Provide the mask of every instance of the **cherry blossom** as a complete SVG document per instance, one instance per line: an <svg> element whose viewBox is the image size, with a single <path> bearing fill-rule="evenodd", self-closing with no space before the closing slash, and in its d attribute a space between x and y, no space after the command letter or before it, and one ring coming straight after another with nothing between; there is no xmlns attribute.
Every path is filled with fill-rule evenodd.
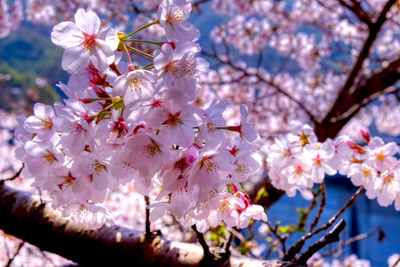
<svg viewBox="0 0 400 267"><path fill-rule="evenodd" d="M23 121L15 132L18 158L25 162L24 175L34 179L33 185L39 188L54 206L79 225L97 228L111 219L108 209L102 204L110 198L123 199L114 190L123 188L132 205L144 205L141 195L150 196L152 229L156 230L160 221L169 216L188 227L195 224L201 233L219 225L241 228L247 227L251 220L268 220L263 207L251 203L250 198L242 188L259 177L262 162L273 186L292 197L298 191L313 198L312 188L337 172L348 177L355 186L364 188L368 198L374 199L382 206L393 205L400 210L398 145L369 135L366 130L373 122L379 131L395 135L399 133L397 88L394 83L375 75L391 72L400 48L396 33L399 28L398 4L393 5L384 16L387 20L374 38L372 30L386 1L366 1L359 7L364 13L358 14L338 1L242 1L211 0L216 12L230 16L210 32L217 45L213 48L202 47L202 54L212 59L214 69L210 70L207 62L200 57L199 32L188 20L193 6L186 0L140 1L75 1L70 3L33 0L27 3L27 16L30 21L57 24L60 18L76 21L59 23L53 28L52 41L65 49L62 66L71 76L67 85L59 84L68 98L52 107L37 103L33 114ZM22 4L17 0L11 9L4 0L0 5L0 37L7 35L22 17ZM132 34L118 33L130 22L126 12L128 6L147 14L136 17ZM122 219L143 230L143 218L133 215L131 220L121 213ZM385 81L385 88L378 92L367 88L376 80ZM345 257L344 264L369 265L353 256ZM330 126L341 124L341 135L333 140ZM108 27L108 20L101 21L95 12L118 22L118 27ZM373 100L378 94L387 94L379 99L378 107ZM147 64L137 58L140 54L146 56ZM340 266L342 262L334 261L331 266ZM156 50L144 45L156 45Z"/></svg>
<svg viewBox="0 0 400 267"><path fill-rule="evenodd" d="M190 41L194 41L198 39L200 35L199 31L191 24L186 21L190 14L191 10L191 4L186 0L168 0L166 1L162 1L159 7L158 11L158 15L160 23L164 28L167 38L172 41L179 42Z"/></svg>
<svg viewBox="0 0 400 267"><path fill-rule="evenodd" d="M75 23L69 22L63 22L55 26L52 33L52 41L65 49L62 62L63 69L70 73L74 73L79 69L87 67L90 62L99 70L104 70L114 61L115 57L113 51L117 48L119 41L115 31L107 28L102 30L100 27L100 19L93 11L89 10L79 9L75 15Z"/></svg>

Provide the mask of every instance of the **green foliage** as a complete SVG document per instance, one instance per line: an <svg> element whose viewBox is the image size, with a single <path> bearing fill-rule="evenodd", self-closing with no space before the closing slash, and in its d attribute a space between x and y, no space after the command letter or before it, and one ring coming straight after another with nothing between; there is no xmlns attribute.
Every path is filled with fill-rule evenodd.
<svg viewBox="0 0 400 267"><path fill-rule="evenodd" d="M0 64L0 73L6 73L11 74L12 78L11 80L6 82L6 85L12 87L17 87L28 88L35 85L35 80L37 76L34 72L30 71L24 72L22 73L16 69L5 63L4 62Z"/></svg>
<svg viewBox="0 0 400 267"><path fill-rule="evenodd" d="M299 211L299 222L304 222L307 217L309 214L309 210L307 209L302 209L298 208L299 209L296 209L298 213Z"/></svg>
<svg viewBox="0 0 400 267"><path fill-rule="evenodd" d="M292 230L296 232L300 232L305 233L306 231L305 229L300 227L297 225L287 225L285 226L280 226L276 229L280 232L284 234L286 234L290 232Z"/></svg>
<svg viewBox="0 0 400 267"><path fill-rule="evenodd" d="M7 37L0 40L0 73L8 73L12 76L11 80L0 82L0 92L1 96L0 108L11 110L9 109L21 108L22 102L25 109L29 109L33 102L42 102L50 105L61 98L53 87L55 83L61 80L66 81L67 75L61 68L62 49L51 43L49 29L43 28L29 24L25 24ZM38 88L35 82L36 77L43 77L47 79L49 84L43 88Z"/></svg>
<svg viewBox="0 0 400 267"><path fill-rule="evenodd" d="M257 192L257 194L254 202L257 203L261 198L268 197L268 193L263 185Z"/></svg>
<svg viewBox="0 0 400 267"><path fill-rule="evenodd" d="M239 246L238 247L239 252L243 255L245 256L246 255L250 252L251 248L251 242L241 242Z"/></svg>
<svg viewBox="0 0 400 267"><path fill-rule="evenodd" d="M210 233L209 240L216 243L217 246L221 246L224 242L228 233L228 232L224 226L217 226L217 227L210 229L209 232Z"/></svg>
<svg viewBox="0 0 400 267"><path fill-rule="evenodd" d="M64 74L64 72L61 68L61 63L62 49L51 43L49 30L45 33L41 33L37 27L30 24L24 24L24 25L4 39L0 39L0 62L9 66L21 73L33 73L39 76L46 77L50 80L54 80L58 81Z"/></svg>

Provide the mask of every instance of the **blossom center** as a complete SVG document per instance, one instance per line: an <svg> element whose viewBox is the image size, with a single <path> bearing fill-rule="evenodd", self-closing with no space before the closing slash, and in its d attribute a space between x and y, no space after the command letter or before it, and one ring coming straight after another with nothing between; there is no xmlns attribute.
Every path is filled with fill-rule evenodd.
<svg viewBox="0 0 400 267"><path fill-rule="evenodd" d="M387 175L382 179L384 180L383 183L386 184L391 184L394 177L395 176L391 173Z"/></svg>
<svg viewBox="0 0 400 267"><path fill-rule="evenodd" d="M217 167L217 164L212 160L211 156L205 156L199 161L200 165L200 168L205 168L205 170L211 173L215 171Z"/></svg>
<svg viewBox="0 0 400 267"><path fill-rule="evenodd" d="M153 156L157 153L161 153L161 150L159 145L152 139L151 138L151 143L147 145L144 146L144 151L143 153L147 156Z"/></svg>
<svg viewBox="0 0 400 267"><path fill-rule="evenodd" d="M363 168L362 171L363 174L365 178L369 177L371 174L371 170L367 168Z"/></svg>
<svg viewBox="0 0 400 267"><path fill-rule="evenodd" d="M176 23L181 24L179 23L183 23L186 20L185 15L185 13L183 9L179 8L172 12L169 12L167 18L166 22L171 24Z"/></svg>
<svg viewBox="0 0 400 267"><path fill-rule="evenodd" d="M60 190L62 190L64 185L68 185L71 186L72 184L76 179L76 178L72 176L71 172L69 172L67 176L65 176L61 177L65 180L62 183L58 184L58 188L59 186Z"/></svg>
<svg viewBox="0 0 400 267"><path fill-rule="evenodd" d="M206 124L208 132L211 133L215 131L215 128L216 124L212 121L208 121L210 122L206 122L208 123Z"/></svg>
<svg viewBox="0 0 400 267"><path fill-rule="evenodd" d="M47 150L46 149L47 153L48 154L44 154L43 153L42 158L45 160L49 163L53 163L53 162L57 161L57 159L53 153L51 151Z"/></svg>
<svg viewBox="0 0 400 267"><path fill-rule="evenodd" d="M142 80L141 78L134 78L129 81L129 86L132 92L134 91L132 90L138 91L136 90L141 90Z"/></svg>
<svg viewBox="0 0 400 267"><path fill-rule="evenodd" d="M374 154L376 155L376 159L380 161L384 161L386 157L386 156L382 151L379 153Z"/></svg>
<svg viewBox="0 0 400 267"><path fill-rule="evenodd" d="M179 124L183 124L183 123L180 117L180 112L178 112L174 114L170 113L169 112L169 116L168 119L162 124L165 125L171 125L175 126Z"/></svg>
<svg viewBox="0 0 400 267"><path fill-rule="evenodd" d="M42 124L43 128L43 130L50 130L52 128L53 124L52 120L49 118L45 118L47 119L41 119Z"/></svg>
<svg viewBox="0 0 400 267"><path fill-rule="evenodd" d="M321 165L322 161L322 159L318 153L317 155L313 160L315 165L319 165L317 166Z"/></svg>
<svg viewBox="0 0 400 267"><path fill-rule="evenodd" d="M88 50L91 55L93 54L93 50L97 43L95 34L88 34L84 32L82 32L83 36L84 36L84 40L82 41L81 46L82 47L87 50Z"/></svg>
<svg viewBox="0 0 400 267"><path fill-rule="evenodd" d="M91 164L92 169L98 174L99 174L104 171L107 172L107 167L104 165L98 162L100 161L96 160Z"/></svg>
<svg viewBox="0 0 400 267"><path fill-rule="evenodd" d="M303 170L301 166L297 165L299 166L294 166L294 172L298 175L299 175L303 174Z"/></svg>
<svg viewBox="0 0 400 267"><path fill-rule="evenodd" d="M123 161L122 165L124 169L128 172L132 174L136 171L136 169L133 165L133 164L127 161Z"/></svg>
<svg viewBox="0 0 400 267"><path fill-rule="evenodd" d="M113 132L117 133L117 137L120 138L128 133L128 129L124 120L121 116L116 123L115 121L112 130Z"/></svg>

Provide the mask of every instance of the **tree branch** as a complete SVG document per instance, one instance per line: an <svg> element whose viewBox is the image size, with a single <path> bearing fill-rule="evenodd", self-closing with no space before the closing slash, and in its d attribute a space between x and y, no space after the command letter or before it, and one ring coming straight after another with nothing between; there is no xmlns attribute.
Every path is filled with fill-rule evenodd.
<svg viewBox="0 0 400 267"><path fill-rule="evenodd" d="M150 223L151 225L150 218L150 210L149 205L150 207L150 200L148 195L144 196L145 200L145 236L146 238L150 238L151 236Z"/></svg>
<svg viewBox="0 0 400 267"><path fill-rule="evenodd" d="M302 248L304 245L306 240L307 240L319 233L325 230L326 230L333 225L345 210L350 207L361 194L365 188L361 187L360 187L345 204L328 222L319 228L312 232L310 232L303 236L289 249L287 254L284 256L283 260L285 260L289 261L294 259L297 253L299 253Z"/></svg>
<svg viewBox="0 0 400 267"><path fill-rule="evenodd" d="M332 138L336 136L346 124L361 108L369 103L380 95L390 92L390 87L394 85L400 78L400 73L398 70L400 67L400 58L392 62L385 68L376 73L365 81L364 83L355 89L353 94L348 96L345 103L335 103L330 111L331 115L327 115L322 122L316 124L314 128L319 140L323 141L328 138ZM336 116L332 114L342 114ZM336 109L336 112L331 110Z"/></svg>
<svg viewBox="0 0 400 267"><path fill-rule="evenodd" d="M326 203L326 194L325 185L325 181L323 181L321 185L321 201L318 212L316 216L311 224L309 229L308 232L312 232L312 231L317 225L319 221Z"/></svg>
<svg viewBox="0 0 400 267"><path fill-rule="evenodd" d="M378 233L378 242L380 242L379 240L379 236L382 231L380 228L381 227L379 227L372 231L372 232L360 234L352 237L346 240L342 241L340 241L338 247L333 249L332 249L326 253L322 254L321 256L325 258L328 257L336 257L341 255L341 253L342 249L352 244L361 240L369 238L377 233Z"/></svg>
<svg viewBox="0 0 400 267"><path fill-rule="evenodd" d="M198 231L196 225L194 224L191 228L195 233L198 240L203 250L204 258L208 260L214 257L212 255L211 253L208 245L206 241L205 240L204 235Z"/></svg>
<svg viewBox="0 0 400 267"><path fill-rule="evenodd" d="M266 223L269 228L270 232L275 236L281 245L283 254L286 254L286 248L285 241L286 243L286 238L281 236L278 232L277 228L278 224L274 225L276 226L274 227L267 221Z"/></svg>
<svg viewBox="0 0 400 267"><path fill-rule="evenodd" d="M343 231L346 226L346 222L342 219L343 220L340 220L338 224L336 224L334 228L325 235L318 241L313 244L303 253L300 256L296 262L300 264L306 264L307 260L318 251L320 250L327 245L340 240L339 234Z"/></svg>
<svg viewBox="0 0 400 267"><path fill-rule="evenodd" d="M39 198L28 193L15 190L5 185L0 185L0 229L9 234L13 235L42 249L62 256L84 266L123 266L130 262L134 263L140 266L199 266L203 257L202 249L199 245L165 240L159 236L152 239L146 239L142 233L118 226L104 226L97 230L91 230L79 228L62 216L60 212L53 210L49 204L41 204ZM274 261L265 261L255 260L243 257L230 257L228 264L232 266L280 266ZM209 264L213 266L218 264Z"/></svg>
<svg viewBox="0 0 400 267"><path fill-rule="evenodd" d="M356 1L351 0L352 4L353 5L348 4L345 0L338 0L341 5L349 9L352 13L356 15L359 20L364 23L369 27L371 27L373 24L369 17L368 13L366 13L359 3Z"/></svg>
<svg viewBox="0 0 400 267"><path fill-rule="evenodd" d="M346 80L338 96L336 101L326 116L325 120L336 117L342 113L345 109L342 105L347 105L350 100L351 96L351 88L354 84L355 80L359 73L365 60L368 58L372 46L374 42L384 23L387 19L386 16L392 6L395 4L396 0L389 0L383 8L376 21L369 29L369 35L365 41L363 46L353 67Z"/></svg>
<svg viewBox="0 0 400 267"><path fill-rule="evenodd" d="M19 169L17 173L16 173L11 177L3 179L0 180L0 185L4 183L6 181L10 181L15 179L19 177L25 165L24 164L23 162L22 165L20 169Z"/></svg>
<svg viewBox="0 0 400 267"><path fill-rule="evenodd" d="M257 72L258 73L249 73L248 70L240 66L234 64L231 60L229 56L230 55L227 55L227 59L224 59L219 56L218 55L216 51L212 53L205 51L201 51L202 55L212 58L219 62L220 64L224 64L229 66L233 69L241 72L247 77L256 77L259 81L263 82L276 90L276 91L285 96L297 105L300 109L306 113L312 122L317 123L316 119L310 110L308 110L306 106L300 101L298 100L289 93L284 90L275 83L274 83L273 79L267 79Z"/></svg>

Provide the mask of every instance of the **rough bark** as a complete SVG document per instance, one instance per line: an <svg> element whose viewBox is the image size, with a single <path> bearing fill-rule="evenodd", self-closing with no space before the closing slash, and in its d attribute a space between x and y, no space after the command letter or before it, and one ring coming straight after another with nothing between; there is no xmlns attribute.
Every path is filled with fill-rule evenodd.
<svg viewBox="0 0 400 267"><path fill-rule="evenodd" d="M170 241L166 240L159 236L147 240L142 233L118 226L104 226L97 230L89 230L80 228L61 216L60 212L54 210L47 204L42 204L39 198L28 193L15 190L5 185L0 185L0 228L6 232L47 251L52 252L71 260L83 266L215 266L280 266L281 264L275 261L262 261L241 257L230 257L229 261L220 263L202 261L203 257L203 251L201 247L195 244Z"/></svg>

